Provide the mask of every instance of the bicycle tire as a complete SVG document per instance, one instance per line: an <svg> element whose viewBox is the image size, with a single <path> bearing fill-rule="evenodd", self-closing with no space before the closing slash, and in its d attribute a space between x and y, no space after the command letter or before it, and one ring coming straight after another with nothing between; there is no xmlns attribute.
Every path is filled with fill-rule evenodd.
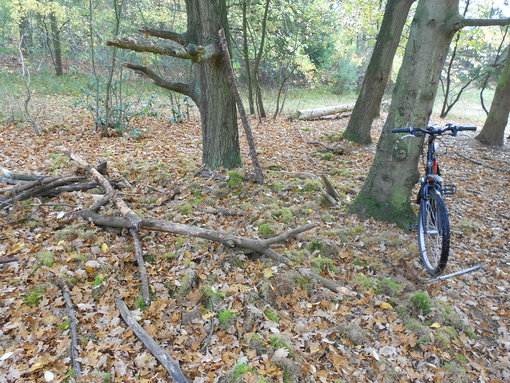
<svg viewBox="0 0 510 383"><path fill-rule="evenodd" d="M422 198L419 211L418 224L418 239L421 259L428 273L432 276L436 276L442 272L445 268L448 260L450 243L450 228L447 209L442 195L437 190L432 190L429 194L428 198Z"/></svg>

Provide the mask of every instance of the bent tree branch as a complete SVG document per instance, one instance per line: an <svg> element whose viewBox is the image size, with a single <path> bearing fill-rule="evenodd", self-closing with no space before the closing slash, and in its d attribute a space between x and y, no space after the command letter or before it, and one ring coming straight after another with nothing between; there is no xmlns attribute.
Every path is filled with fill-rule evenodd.
<svg viewBox="0 0 510 383"><path fill-rule="evenodd" d="M151 28L143 28L139 30L139 32L145 34L143 35L157 37L174 41L183 46L188 44L189 40L187 34L183 34L168 30L157 29Z"/></svg>
<svg viewBox="0 0 510 383"><path fill-rule="evenodd" d="M127 63L126 66L128 68L142 73L149 78L152 79L155 84L161 87L183 94L190 97L193 101L197 102L198 98L196 92L192 83L181 82L175 81L171 81L164 78L159 75L154 71L146 66L129 63Z"/></svg>

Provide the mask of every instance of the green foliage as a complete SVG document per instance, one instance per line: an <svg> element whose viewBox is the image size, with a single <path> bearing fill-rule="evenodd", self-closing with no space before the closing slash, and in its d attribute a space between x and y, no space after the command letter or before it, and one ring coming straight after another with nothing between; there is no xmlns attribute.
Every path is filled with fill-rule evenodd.
<svg viewBox="0 0 510 383"><path fill-rule="evenodd" d="M228 174L229 178L227 182L228 187L234 189L232 188L236 188L244 182L243 178L242 177L239 172L232 170L228 172Z"/></svg>
<svg viewBox="0 0 510 383"><path fill-rule="evenodd" d="M180 205L179 211L184 215L189 215L191 212L193 208L191 204L185 204L181 206Z"/></svg>
<svg viewBox="0 0 510 383"><path fill-rule="evenodd" d="M324 244L318 240L312 240L307 247L307 249L311 252L313 252L317 250L322 251L324 248Z"/></svg>
<svg viewBox="0 0 510 383"><path fill-rule="evenodd" d="M101 274L97 274L95 277L94 281L92 283L92 287L97 287L103 284L104 280L102 275Z"/></svg>
<svg viewBox="0 0 510 383"><path fill-rule="evenodd" d="M279 315L274 311L270 309L267 309L264 311L264 315L270 320L274 322L279 323L281 319Z"/></svg>
<svg viewBox="0 0 510 383"><path fill-rule="evenodd" d="M55 261L55 256L53 252L49 251L46 251L42 252L37 255L37 259L41 265L48 267L54 266L53 265Z"/></svg>
<svg viewBox="0 0 510 383"><path fill-rule="evenodd" d="M319 257L312 258L311 262L315 269L316 269L320 272L334 273L338 272L336 267L331 259L323 256L317 256Z"/></svg>
<svg viewBox="0 0 510 383"><path fill-rule="evenodd" d="M233 312L229 310L222 310L218 315L218 319L222 328L227 328L230 323L230 321L236 317L236 314Z"/></svg>
<svg viewBox="0 0 510 383"><path fill-rule="evenodd" d="M236 364L233 371L232 370L231 378L231 382L234 383L239 383L243 381L243 376L247 373L253 371L253 369L248 365L244 364L240 363L242 364Z"/></svg>
<svg viewBox="0 0 510 383"><path fill-rule="evenodd" d="M46 286L40 285L28 291L23 297L23 301L27 304L33 306L38 306L40 303L46 290Z"/></svg>
<svg viewBox="0 0 510 383"><path fill-rule="evenodd" d="M135 303L135 307L142 310L146 308L147 308L148 305L147 304L142 296L140 296L136 299Z"/></svg>
<svg viewBox="0 0 510 383"><path fill-rule="evenodd" d="M263 238L269 238L275 235L275 233L271 225L266 223L262 223L264 224L260 224L258 228L258 234Z"/></svg>
<svg viewBox="0 0 510 383"><path fill-rule="evenodd" d="M64 331L68 330L70 327L70 321L69 319L65 319L64 321L57 326L59 330Z"/></svg>
<svg viewBox="0 0 510 383"><path fill-rule="evenodd" d="M184 237L176 237L175 240L174 245L176 249L180 249L186 242L188 240Z"/></svg>
<svg viewBox="0 0 510 383"><path fill-rule="evenodd" d="M321 153L319 154L320 158L324 159L325 160L332 160L334 158L334 154L330 152L325 152L327 153Z"/></svg>
<svg viewBox="0 0 510 383"><path fill-rule="evenodd" d="M287 208L283 208L278 210L273 213L273 216L277 218L281 221L285 223L289 223L292 219L293 218L293 214L291 210Z"/></svg>
<svg viewBox="0 0 510 383"><path fill-rule="evenodd" d="M216 304L220 302L225 298L224 294L214 289L209 285L207 285L202 288L202 300L207 308L209 309L213 309Z"/></svg>
<svg viewBox="0 0 510 383"><path fill-rule="evenodd" d="M431 310L431 301L427 293L418 292L413 294L412 294L410 298L413 305L416 310L421 311L424 315L428 314Z"/></svg>
<svg viewBox="0 0 510 383"><path fill-rule="evenodd" d="M321 188L321 183L317 181L309 180L307 180L303 188L303 191L306 192L310 192L319 191ZM331 154L330 152L329 154Z"/></svg>

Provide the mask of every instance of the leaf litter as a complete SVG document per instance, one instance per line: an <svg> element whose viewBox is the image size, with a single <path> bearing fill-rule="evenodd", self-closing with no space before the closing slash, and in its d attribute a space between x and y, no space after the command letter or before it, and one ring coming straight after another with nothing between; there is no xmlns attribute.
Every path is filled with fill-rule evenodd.
<svg viewBox="0 0 510 383"><path fill-rule="evenodd" d="M72 378L69 325L64 301L54 280L67 278L79 321L81 381L167 382L167 373L121 320L113 300L116 289L138 322L181 366L183 372L195 382L283 382L397 381L502 382L510 380L509 295L510 266L509 203L509 175L473 164L453 155L441 156L445 177L460 188L447 201L452 223L452 244L448 271L456 271L482 261L489 265L482 272L429 284L418 260L415 236L389 224L348 215L348 207L363 184L375 152L375 145L363 147L338 140L338 131L344 128L347 120L295 121L269 119L252 126L268 182L262 187L251 182L247 145L242 148L245 168L236 170L239 181L229 183L227 170L206 178L196 173L200 167L200 124L195 120L176 125L159 118L145 118L135 122L143 138L135 141L126 137L98 139L87 116L71 110L57 120L44 121L51 128L40 137L15 126L1 126L2 165L18 173L58 174L74 172L73 164L58 154L57 147L68 146L92 163L106 157L111 175L128 180L130 186L121 195L139 215L211 228L249 237L279 234L295 226L314 221L320 226L275 249L293 260L295 269L305 265L345 286L345 294L335 294L289 268L254 254L193 238L153 232L140 232L153 303L145 307L140 298L140 281L129 234L96 227L87 222L67 223L59 221L57 212L70 208L44 206L26 221L0 227L0 258L19 257L19 262L0 266L0 382L65 381ZM449 148L497 168L508 168L509 151L480 148L469 138L448 139ZM47 201L85 207L99 191L66 193ZM321 198L319 177L325 173L341 197L338 206L328 206ZM1 214L2 223L25 216L35 201L26 201ZM323 155L311 141L342 147L343 155ZM374 141L382 128L383 119L378 119L374 131Z"/></svg>

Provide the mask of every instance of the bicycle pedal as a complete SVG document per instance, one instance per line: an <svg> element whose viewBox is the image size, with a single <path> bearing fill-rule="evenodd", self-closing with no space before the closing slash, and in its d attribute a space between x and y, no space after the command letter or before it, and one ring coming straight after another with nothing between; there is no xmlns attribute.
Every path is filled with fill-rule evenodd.
<svg viewBox="0 0 510 383"><path fill-rule="evenodd" d="M456 194L457 189L456 185L452 184L446 184L442 186L442 191L444 195L451 195Z"/></svg>
<svg viewBox="0 0 510 383"><path fill-rule="evenodd" d="M417 232L418 230L418 225L409 225L409 231L413 232Z"/></svg>

